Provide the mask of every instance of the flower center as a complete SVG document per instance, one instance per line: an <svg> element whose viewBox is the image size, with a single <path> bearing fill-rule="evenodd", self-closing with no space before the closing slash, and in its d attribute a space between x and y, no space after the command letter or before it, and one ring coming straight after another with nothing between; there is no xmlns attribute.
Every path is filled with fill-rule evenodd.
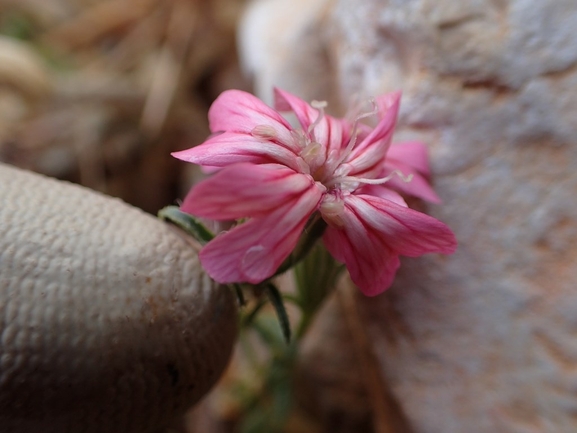
<svg viewBox="0 0 577 433"><path fill-rule="evenodd" d="M300 153L300 157L306 162L309 168L311 174L315 180L320 181L319 174L319 170L321 170L326 160L325 150L321 144L315 141L310 141L306 146Z"/></svg>
<svg viewBox="0 0 577 433"><path fill-rule="evenodd" d="M300 149L297 160L301 172L310 176L319 184L326 189L318 209L326 222L335 227L344 227L343 216L345 208L344 196L352 193L364 184L381 185L389 181L397 175L403 182L410 182L413 176L406 176L397 169L384 177L376 178L351 176L348 174L354 171L354 163L345 162L357 145L359 123L362 119L378 114L378 107L375 101L371 99L372 109L357 116L353 121L349 140L344 148L329 150L329 143L322 142L325 137L317 137L315 130L323 120L325 116L324 110L328 104L324 101L312 101L310 105L318 111L316 119L308 126L307 130L292 130L293 139ZM261 136L268 138L273 138L274 132L264 127L255 131ZM330 123L325 126L330 128Z"/></svg>
<svg viewBox="0 0 577 433"><path fill-rule="evenodd" d="M342 191L336 189L326 193L323 197L319 206L319 210L324 220L331 226L340 228L344 226L343 213L344 215L345 204Z"/></svg>

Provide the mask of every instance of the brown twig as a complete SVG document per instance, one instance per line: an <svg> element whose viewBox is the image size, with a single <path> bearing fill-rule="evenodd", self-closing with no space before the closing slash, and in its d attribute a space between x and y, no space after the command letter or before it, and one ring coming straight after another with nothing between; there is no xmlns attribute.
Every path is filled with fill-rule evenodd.
<svg viewBox="0 0 577 433"><path fill-rule="evenodd" d="M185 60L195 28L194 22L197 16L189 3L177 0L174 4L172 14L168 24L167 39L160 52L152 83L144 107L140 123L142 130L146 132L153 138L157 137L161 130L167 117L170 107L175 95Z"/></svg>
<svg viewBox="0 0 577 433"><path fill-rule="evenodd" d="M49 45L53 43L69 49L75 49L85 46L115 30L138 21L148 14L152 6L157 0L135 0L131 1L121 0L110 0L105 2L99 2L83 11L80 15L62 24L51 30L42 37L43 41Z"/></svg>
<svg viewBox="0 0 577 433"><path fill-rule="evenodd" d="M357 299L357 289L351 284L341 284L337 292L339 301L344 311L346 321L352 335L352 340L359 363L369 400L372 406L373 422L376 433L412 433L412 429L402 410L381 373L380 367L367 334L365 325L358 308Z"/></svg>

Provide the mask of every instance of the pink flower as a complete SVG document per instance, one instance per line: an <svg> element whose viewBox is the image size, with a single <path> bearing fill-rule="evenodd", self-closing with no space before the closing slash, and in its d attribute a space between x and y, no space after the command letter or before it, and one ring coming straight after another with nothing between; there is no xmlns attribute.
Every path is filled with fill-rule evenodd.
<svg viewBox="0 0 577 433"><path fill-rule="evenodd" d="M328 225L323 236L324 245L336 259L345 263L355 284L368 296L379 294L389 287L399 266L399 255L414 257L433 252L452 253L456 247L455 237L448 227L436 219L411 209L394 189L435 202L440 201L426 180L429 174L425 147L418 143L390 146L400 100L399 92L377 98L375 114L379 113L379 122L375 128L325 115L321 103L309 104L287 92L275 89L275 109L294 112L302 129L294 129L285 118L252 95L238 90L226 91L217 98L209 112L210 128L215 134L199 146L172 154L177 158L200 165L223 168L213 176L194 187L186 198L181 208L185 212L216 220L249 219L228 232L219 235L201 250L200 259L210 276L221 283L242 282L259 283L272 275L295 247L309 218L317 211Z"/></svg>

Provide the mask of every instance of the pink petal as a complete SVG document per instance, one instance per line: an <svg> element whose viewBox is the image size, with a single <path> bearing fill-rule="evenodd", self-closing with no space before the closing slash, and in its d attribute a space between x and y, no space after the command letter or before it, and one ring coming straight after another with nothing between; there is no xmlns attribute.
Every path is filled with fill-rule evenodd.
<svg viewBox="0 0 577 433"><path fill-rule="evenodd" d="M331 150L339 150L348 143L350 136L350 132L343 121L325 114L316 125L310 135L312 140L316 141L323 145L326 150L328 156ZM274 88L275 100L275 108L280 111L292 111L296 116L304 132L308 132L308 128L319 118L319 110L314 108L303 100L281 89Z"/></svg>
<svg viewBox="0 0 577 433"><path fill-rule="evenodd" d="M193 187L182 204L181 210L190 214L215 220L232 220L247 217L261 217L272 212L277 208L294 200L311 188L317 188L322 194L324 187L318 186L310 176L303 175L281 165L275 164L256 165L252 164L235 164L221 170L213 176Z"/></svg>
<svg viewBox="0 0 577 433"><path fill-rule="evenodd" d="M401 97L401 93L402 92L398 91L393 92L381 95L376 98L376 103L380 112L385 113L399 103Z"/></svg>
<svg viewBox="0 0 577 433"><path fill-rule="evenodd" d="M381 98L379 105L385 110L383 116L375 128L355 147L346 161L353 168L349 175L354 176L373 170L382 163L389 148L391 141L400 104L400 91Z"/></svg>
<svg viewBox="0 0 577 433"><path fill-rule="evenodd" d="M400 262L397 254L377 237L375 237L365 228L360 220L346 210L346 226L343 230L328 226L323 236L323 241L328 251L339 261L345 263L352 280L366 296L376 296L389 288L393 281Z"/></svg>
<svg viewBox="0 0 577 433"><path fill-rule="evenodd" d="M360 122L357 126L357 139L359 143L363 141L373 130L374 129L365 124L361 123Z"/></svg>
<svg viewBox="0 0 577 433"><path fill-rule="evenodd" d="M427 148L423 143L417 142L404 142L402 143L393 143L389 149L387 155L387 159L395 160L412 167L426 177L430 175L430 168Z"/></svg>
<svg viewBox="0 0 577 433"><path fill-rule="evenodd" d="M414 257L433 252L449 254L454 252L457 245L455 237L451 230L443 223L434 218L422 213L378 197L366 195L350 195L345 198L346 207L361 220L368 230L380 237L395 251L399 254Z"/></svg>
<svg viewBox="0 0 577 433"><path fill-rule="evenodd" d="M345 263L355 284L368 296L379 294L390 286L399 265L398 255L405 255L415 257L429 252L452 253L456 248L456 240L450 229L444 224L434 218L382 198L365 195L350 195L345 198L345 210L342 217L345 226L341 229L330 227L326 230L323 239L327 248L336 259Z"/></svg>
<svg viewBox="0 0 577 433"><path fill-rule="evenodd" d="M403 193L417 197L433 203L441 203L441 200L429 183L418 171L411 167L398 161L387 158L382 175L382 177L388 176L394 171L400 171L405 178L412 176L412 178L407 182L400 177L395 175L386 183L387 187L395 189Z"/></svg>
<svg viewBox="0 0 577 433"><path fill-rule="evenodd" d="M230 231L219 235L205 246L200 253L200 260L207 272L212 278L221 283L243 282L258 283L273 275L280 265L294 249L308 219L319 203L321 196L319 188L311 188L298 197L289 201L266 216L261 218L255 218L234 228Z"/></svg>
<svg viewBox="0 0 577 433"><path fill-rule="evenodd" d="M356 190L355 195L371 195L379 197L393 202L399 205L404 207L408 207L404 199L396 192L385 186L389 184L388 182L386 185L366 185Z"/></svg>
<svg viewBox="0 0 577 433"><path fill-rule="evenodd" d="M275 109L279 111L293 111L297 118L297 119L305 132L308 128L315 120L318 116L318 110L310 106L307 102L296 96L286 91L284 91L278 88L274 88L274 96L275 100L274 105Z"/></svg>
<svg viewBox="0 0 577 433"><path fill-rule="evenodd" d="M300 149L291 134L292 128L288 122L277 112L269 107L256 97L246 92L238 90L229 90L222 93L213 103L209 111L209 122L211 131L216 132L229 132L251 134L256 127L266 127L273 130L276 136L274 140L276 143L296 152Z"/></svg>
<svg viewBox="0 0 577 433"><path fill-rule="evenodd" d="M268 163L279 163L298 170L299 166L296 154L276 143L252 136L248 134L227 132L210 137L202 144L187 150L172 153L173 157L189 162L205 166L223 167L229 165L237 163L248 162L257 164Z"/></svg>

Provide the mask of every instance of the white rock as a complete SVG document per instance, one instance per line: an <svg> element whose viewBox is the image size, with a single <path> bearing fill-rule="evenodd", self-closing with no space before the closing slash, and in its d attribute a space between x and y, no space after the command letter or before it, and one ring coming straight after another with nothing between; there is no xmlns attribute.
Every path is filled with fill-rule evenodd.
<svg viewBox="0 0 577 433"><path fill-rule="evenodd" d="M289 14L284 0L255 3L244 21L241 51L253 72L259 91L267 98L271 83L308 98L336 100L338 114L355 93L368 96L400 88L404 95L397 139L419 138L430 145L435 185L445 204L427 209L454 229L461 247L452 257L431 256L405 260L393 289L367 306L373 338L386 375L417 433L577 432L577 217L577 33L577 3L573 0L465 0L359 1L351 0L298 2Z"/></svg>

